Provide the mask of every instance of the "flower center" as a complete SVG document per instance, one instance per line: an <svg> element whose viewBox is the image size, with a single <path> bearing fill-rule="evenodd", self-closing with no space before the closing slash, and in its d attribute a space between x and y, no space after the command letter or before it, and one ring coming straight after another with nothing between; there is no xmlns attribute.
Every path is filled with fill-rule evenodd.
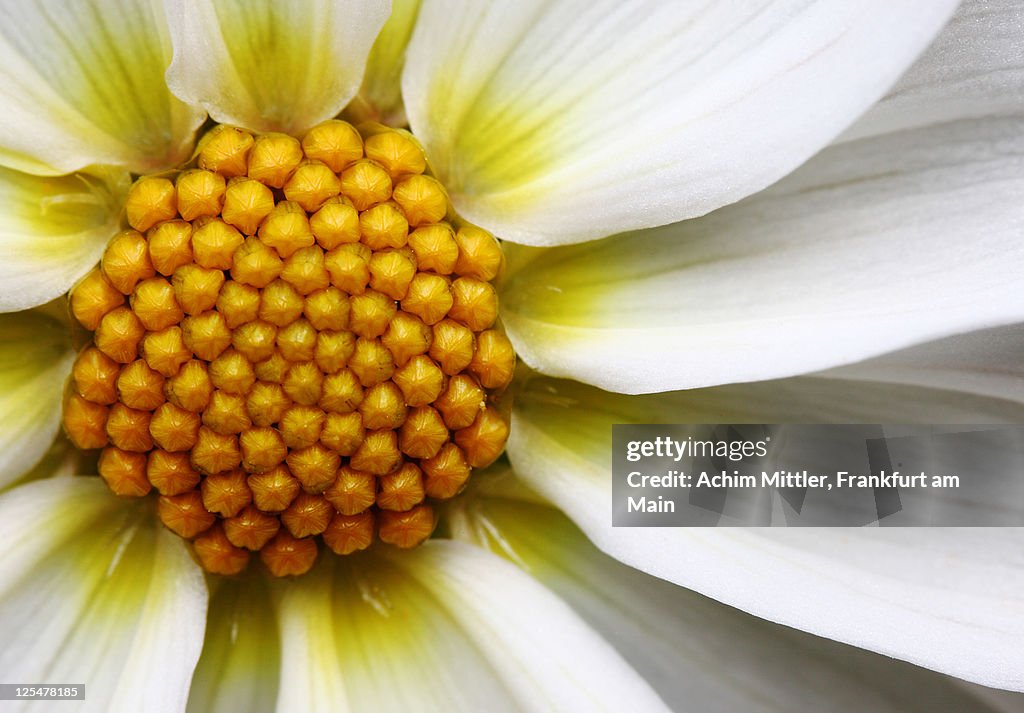
<svg viewBox="0 0 1024 713"><path fill-rule="evenodd" d="M159 495L157 514L169 529L192 542L197 560L210 572L233 575L243 570L255 550L274 576L308 572L318 554L317 539L342 556L369 547L376 539L405 549L422 543L436 527L431 503L453 497L464 487L472 469L491 464L503 451L509 426L494 404L513 376L515 358L510 342L496 325L498 303L492 282L502 266L501 248L492 235L455 217L442 186L427 174L423 151L408 133L376 126L359 131L343 121L329 121L311 129L301 141L281 134L255 136L233 127L217 125L201 139L195 161L175 176L140 177L127 196L127 229L112 239L99 266L70 292L72 314L94 335L75 363L64 411L64 429L78 448L101 449L98 472L117 496Z"/></svg>

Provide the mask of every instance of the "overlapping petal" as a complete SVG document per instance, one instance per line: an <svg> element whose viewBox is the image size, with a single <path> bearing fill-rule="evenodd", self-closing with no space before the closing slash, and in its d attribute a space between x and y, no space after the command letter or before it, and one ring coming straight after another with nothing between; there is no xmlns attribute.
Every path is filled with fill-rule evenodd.
<svg viewBox="0 0 1024 713"><path fill-rule="evenodd" d="M1005 327L977 331L919 345L854 364L828 371L823 375L837 379L910 385L968 393L1024 404L1024 360L1020 359L1024 351L1024 323Z"/></svg>
<svg viewBox="0 0 1024 713"><path fill-rule="evenodd" d="M105 171L96 176L77 174L56 177L36 176L0 167L0 244L4 257L0 264L0 311L20 310L45 303L67 292L71 286L98 262L107 243L118 229L123 202L130 180L126 172Z"/></svg>
<svg viewBox="0 0 1024 713"><path fill-rule="evenodd" d="M283 670L277 711L356 711L361 710L437 712L478 711L665 711L663 704L642 679L559 599L510 564L475 547L436 540L414 551L323 561L312 574L287 586L280 601Z"/></svg>
<svg viewBox="0 0 1024 713"><path fill-rule="evenodd" d="M569 602L584 619L607 637L676 711L771 713L779 711L817 710L856 713L925 713L1002 710L984 703L980 689L898 661L770 623L628 567L598 551L564 515L549 507L503 497L471 497L456 502L451 527L456 536L489 548L516 563ZM1019 706L1024 696L1019 696L1012 702Z"/></svg>
<svg viewBox="0 0 1024 713"><path fill-rule="evenodd" d="M48 0L41 2L7 2L0 9L0 165L34 173L65 174L95 164L117 165L140 173L167 169L188 158L195 130L203 119L203 112L180 102L167 90L163 76L171 55L164 19L158 6L146 0L90 0L73 3Z"/></svg>
<svg viewBox="0 0 1024 713"><path fill-rule="evenodd" d="M4 483L0 485L0 492L34 480L62 476L70 476L83 472L88 472L88 467L93 463L82 463L90 460L89 455L77 450L67 439L57 438L51 444L40 460L30 469L12 479L5 479Z"/></svg>
<svg viewBox="0 0 1024 713"><path fill-rule="evenodd" d="M40 313L29 312L15 315L0 315L0 391L0 462L0 488L21 477L47 453L59 428L63 388L74 357L66 327Z"/></svg>
<svg viewBox="0 0 1024 713"><path fill-rule="evenodd" d="M850 140L929 123L939 123L957 118L990 116L1011 113L1020 108L1024 81L1024 44L1020 40L1024 17L1024 5L1014 0L966 0L934 43L888 94L849 129L839 140Z"/></svg>
<svg viewBox="0 0 1024 713"><path fill-rule="evenodd" d="M248 713L271 713L275 710L281 666L280 655L280 640L266 579L256 566L251 566L247 575L233 579L217 578L210 602L208 621L202 654L197 665L189 694L188 713L221 713L225 711L244 711Z"/></svg>
<svg viewBox="0 0 1024 713"><path fill-rule="evenodd" d="M368 58L358 101L364 102L371 115L383 123L393 126L400 126L407 123L401 91L401 77L405 62L405 53L416 23L421 0L393 0L391 15L378 36Z"/></svg>
<svg viewBox="0 0 1024 713"><path fill-rule="evenodd" d="M369 1L299 0L288 2L233 0L166 0L166 10L175 53L167 74L167 84L180 99L205 108L214 120L259 131L278 131L299 135L313 125L338 113L358 91L369 51L388 14L388 3L383 0Z"/></svg>
<svg viewBox="0 0 1024 713"><path fill-rule="evenodd" d="M32 482L0 496L0 630L5 644L0 649L0 668L8 682L85 684L85 700L75 704L77 710L101 713L170 712L184 710L192 671L201 649L207 598L205 580L180 539L163 529L145 501L113 498L100 478L61 477ZM53 702L18 701L8 710L53 710Z"/></svg>
<svg viewBox="0 0 1024 713"><path fill-rule="evenodd" d="M577 242L633 229L657 226L703 214L744 197L783 177L833 139L890 87L936 34L956 4L950 1L713 3L535 1L512 4L443 0L423 3L402 83L409 120L462 215L512 241L541 245Z"/></svg>
<svg viewBox="0 0 1024 713"><path fill-rule="evenodd" d="M1024 402L963 391L968 381L952 380L946 390L925 386L807 377L796 379L638 397L614 395L573 382L538 377L518 395L508 453L519 476L566 512L600 548L625 563L770 620L876 651L986 685L1024 691L1024 659L1019 643L1024 631L1024 532L1018 529L914 528L820 529L816 531L752 528L611 528L610 497L611 423L720 423L848 422L857 423L981 423L1020 422L1024 416ZM1004 509L1014 503L972 504Z"/></svg>
<svg viewBox="0 0 1024 713"><path fill-rule="evenodd" d="M617 392L648 392L788 376L855 361L929 339L1024 319L1024 295L1018 281L1024 266L1024 201L1024 114L1013 117L962 121L855 141L829 148L789 177L758 195L699 219L591 243L545 250L509 247L510 275L502 289L504 320L523 360L549 374L576 378Z"/></svg>

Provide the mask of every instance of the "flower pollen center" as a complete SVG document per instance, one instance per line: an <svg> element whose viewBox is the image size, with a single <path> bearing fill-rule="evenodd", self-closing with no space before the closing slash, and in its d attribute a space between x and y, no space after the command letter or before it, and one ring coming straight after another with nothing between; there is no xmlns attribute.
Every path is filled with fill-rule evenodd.
<svg viewBox="0 0 1024 713"><path fill-rule="evenodd" d="M174 177L142 176L127 194L127 229L112 238L99 265L71 291L71 313L93 336L76 360L64 409L64 431L79 449L100 449L99 474L120 497L159 493L157 512L164 525L192 543L196 559L210 573L238 574L255 551L275 576L303 574L318 557L318 539L340 556L368 548L376 540L407 549L430 537L437 522L432 504L459 494L473 469L489 465L503 452L509 426L495 403L512 379L516 355L497 322L496 279L504 260L494 236L455 217L443 187L427 173L423 151L409 133L376 125L361 130L333 119L311 129L302 140L280 134L257 135L220 124L202 136L195 159Z"/></svg>

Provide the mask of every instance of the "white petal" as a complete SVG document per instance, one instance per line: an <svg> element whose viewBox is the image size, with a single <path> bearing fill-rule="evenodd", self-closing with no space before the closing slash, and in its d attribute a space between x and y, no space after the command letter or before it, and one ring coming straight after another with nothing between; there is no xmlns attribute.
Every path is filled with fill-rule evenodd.
<svg viewBox="0 0 1024 713"><path fill-rule="evenodd" d="M59 428L64 384L69 374L74 355L67 330L54 320L37 313L31 312L11 315L0 315L0 423L4 424L0 432L0 488L16 480L32 468L48 451Z"/></svg>
<svg viewBox="0 0 1024 713"><path fill-rule="evenodd" d="M35 173L62 174L96 164L118 165L139 173L154 172L180 163L189 156L195 128L203 121L203 113L176 100L165 87L163 76L171 55L163 16L146 0L93 0L69 4L60 2L3 3L0 14L0 164Z"/></svg>
<svg viewBox="0 0 1024 713"><path fill-rule="evenodd" d="M412 35L420 7L420 0L394 0L391 15L378 36L369 55L359 99L365 102L373 116L383 123L393 126L401 126L407 123L401 92L401 76L405 61L406 48Z"/></svg>
<svg viewBox="0 0 1024 713"><path fill-rule="evenodd" d="M280 643L273 609L263 572L256 572L259 563L252 563L246 576L234 579L220 578L211 597L203 652L196 667L189 696L188 713L219 713L223 711L244 711L248 713L272 713L275 708L280 668Z"/></svg>
<svg viewBox="0 0 1024 713"><path fill-rule="evenodd" d="M414 551L322 562L318 571L289 585L283 596L280 615L284 665L278 711L414 711L418 713L472 711L665 711L661 702L633 670L559 599L511 565L482 550L458 543L437 541Z"/></svg>
<svg viewBox="0 0 1024 713"><path fill-rule="evenodd" d="M368 53L388 14L388 4L382 0L363 1L301 0L283 3L269 0L166 0L166 7L174 48L174 57L166 76L169 88L184 101L204 107L215 120L260 131L279 131L296 134L338 113L359 90Z"/></svg>
<svg viewBox="0 0 1024 713"><path fill-rule="evenodd" d="M1019 109L1024 78L1024 44L1021 40L1021 29L1024 24L1024 6L1017 0L967 0L929 49L884 98L844 134L840 140L849 140L912 127L964 118L1007 114Z"/></svg>
<svg viewBox="0 0 1024 713"><path fill-rule="evenodd" d="M118 229L123 202L130 181L127 173L110 171L98 177L79 174L56 177L39 177L0 167L0 244L4 257L0 264L0 311L16 311L45 303L67 292L73 284L98 262L107 243Z"/></svg>
<svg viewBox="0 0 1024 713"><path fill-rule="evenodd" d="M77 450L67 438L58 437L50 446L43 456L32 468L13 480L0 485L0 492L34 480L55 477L71 477L95 468L95 461L94 454Z"/></svg>
<svg viewBox="0 0 1024 713"><path fill-rule="evenodd" d="M910 384L938 389L947 389L1024 403L1024 323L1010 326L968 333L930 342L854 364L827 371L823 375L837 379L848 379L899 384Z"/></svg>
<svg viewBox="0 0 1024 713"><path fill-rule="evenodd" d="M1024 417L1024 403L911 386L808 378L639 397L614 395L571 382L539 378L518 395L508 452L517 473L571 516L597 546L621 561L763 618L892 656L986 685L1024 691L1024 557L1024 528L792 528L612 528L610 460L612 423L763 423L786 422L919 423L975 423L1020 422Z"/></svg>
<svg viewBox="0 0 1024 713"><path fill-rule="evenodd" d="M650 231L632 233L584 245L537 251L509 246L510 275L502 288L503 318L520 356L545 373L579 379L610 390L636 393L780 377L831 367L954 333L1024 320L1024 290L1019 289L1024 257L1020 239L1024 217L1024 117L959 122L853 142L830 148L770 190L705 217Z"/></svg>
<svg viewBox="0 0 1024 713"><path fill-rule="evenodd" d="M886 91L938 31L956 3L949 0L892 0L710 4L565 0L490 4L441 0L424 3L409 53L402 84L410 123L461 214L506 239L536 245L571 243L694 217L754 193L787 174L828 143Z"/></svg>
<svg viewBox="0 0 1024 713"><path fill-rule="evenodd" d="M119 499L111 494L98 476L39 480L0 496L0 630L5 644L0 651L0 667L7 682L85 684L85 701L76 704L75 710L108 713L170 712L184 710L191 675L202 645L207 592L203 574L191 560L183 541L162 528L146 501Z"/></svg>
<svg viewBox="0 0 1024 713"><path fill-rule="evenodd" d="M458 513L452 527L455 534L508 557L561 596L592 626L601 631L675 710L759 713L786 711L829 711L833 713L928 713L993 710L976 697L980 690L935 673L865 651L772 624L626 566L598 551L562 514L550 508L502 498L484 497L454 501Z"/></svg>

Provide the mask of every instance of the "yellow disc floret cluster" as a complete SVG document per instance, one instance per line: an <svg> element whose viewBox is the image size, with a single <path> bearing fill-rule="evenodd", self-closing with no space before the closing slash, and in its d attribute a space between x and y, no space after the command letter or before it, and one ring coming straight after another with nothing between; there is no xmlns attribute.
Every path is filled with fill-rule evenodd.
<svg viewBox="0 0 1024 713"><path fill-rule="evenodd" d="M409 548L429 538L436 524L431 502L452 498L465 486L471 470L494 462L504 448L509 426L494 402L512 379L516 356L500 328L494 280L502 266L501 247L491 234L453 218L443 187L427 173L422 150L408 133L377 127L359 131L343 121L330 121L311 129L302 140L279 134L257 135L220 125L203 136L194 164L172 177L142 177L131 187L126 206L127 229L112 239L99 266L71 291L71 312L94 336L75 364L64 410L65 431L79 448L100 449L99 472L113 492L126 497L159 493L157 510L164 525L192 543L197 560L210 572L233 575L245 568L253 551L276 576L304 574L318 557L317 538L337 554L350 554L380 541Z"/></svg>

